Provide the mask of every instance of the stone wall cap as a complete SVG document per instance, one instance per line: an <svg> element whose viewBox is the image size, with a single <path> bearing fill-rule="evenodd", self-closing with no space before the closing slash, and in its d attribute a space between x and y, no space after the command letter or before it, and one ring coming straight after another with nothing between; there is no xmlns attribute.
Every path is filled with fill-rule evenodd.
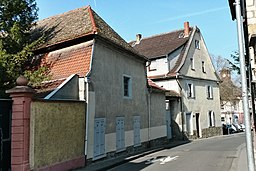
<svg viewBox="0 0 256 171"><path fill-rule="evenodd" d="M36 91L31 88L27 86L17 86L13 88L5 91L7 92L6 93L10 94L21 93L31 93L32 94L36 92Z"/></svg>

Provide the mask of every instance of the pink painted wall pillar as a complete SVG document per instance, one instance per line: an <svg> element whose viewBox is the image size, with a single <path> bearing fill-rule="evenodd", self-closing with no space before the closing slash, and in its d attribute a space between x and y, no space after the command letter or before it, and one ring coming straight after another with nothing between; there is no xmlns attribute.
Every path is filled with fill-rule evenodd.
<svg viewBox="0 0 256 171"><path fill-rule="evenodd" d="M34 90L27 86L28 80L23 76L21 76L16 80L17 86L11 89L6 91L6 93L9 93L13 101L12 112L12 128L11 151L11 165L12 171L28 171L30 170L29 163L29 150L30 128L30 105Z"/></svg>

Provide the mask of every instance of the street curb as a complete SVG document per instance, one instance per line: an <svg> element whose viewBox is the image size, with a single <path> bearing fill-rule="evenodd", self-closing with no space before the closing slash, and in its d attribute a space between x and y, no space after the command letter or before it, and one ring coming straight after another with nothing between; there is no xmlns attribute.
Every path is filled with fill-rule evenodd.
<svg viewBox="0 0 256 171"><path fill-rule="evenodd" d="M237 151L235 155L236 158L232 161L232 164L230 168L230 171L237 171L238 169L239 160L241 160L242 151L245 150L246 146L246 143L241 144L239 147L238 145Z"/></svg>

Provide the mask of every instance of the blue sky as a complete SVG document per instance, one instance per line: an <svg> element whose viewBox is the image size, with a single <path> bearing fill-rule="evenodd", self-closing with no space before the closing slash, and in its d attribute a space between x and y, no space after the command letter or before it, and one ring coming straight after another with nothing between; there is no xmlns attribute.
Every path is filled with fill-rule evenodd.
<svg viewBox="0 0 256 171"><path fill-rule="evenodd" d="M94 11L100 15L117 33L127 41L134 40L136 34L141 33L145 37L146 37L183 28L183 23L188 20L191 26L198 26L202 33L210 54L217 55L227 58L229 58L232 52L238 49L236 26L236 22L231 20L228 4L228 0L217 0L213 1L203 0L156 0L101 0L36 0L39 10L39 20L74 9L84 6L90 5Z"/></svg>

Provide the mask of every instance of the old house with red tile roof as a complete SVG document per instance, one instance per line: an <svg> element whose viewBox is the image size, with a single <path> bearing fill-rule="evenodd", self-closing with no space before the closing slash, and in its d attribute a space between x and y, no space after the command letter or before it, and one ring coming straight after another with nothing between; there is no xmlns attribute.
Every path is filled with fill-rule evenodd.
<svg viewBox="0 0 256 171"><path fill-rule="evenodd" d="M139 53L147 57L150 61L147 66L147 76L158 85L166 89L167 113L167 120L171 121L171 123L167 130L168 134L168 138L178 137L181 138L185 136L189 138L194 138L207 137L221 134L220 108L219 85L218 86L219 79L212 64L207 48L202 35L198 27L189 27L189 23L185 21L183 29L144 38L139 34L137 40L130 43Z"/></svg>
<svg viewBox="0 0 256 171"><path fill-rule="evenodd" d="M50 70L51 80L43 83L37 90L40 97L46 100L78 100L85 101L85 105L87 106L85 136L84 142L85 148L85 155L88 162L113 156L124 155L136 150L145 148L160 142L166 142L165 101L165 90L151 82L148 85L146 73L146 66L147 58L139 54L124 40L101 18L89 6L77 9L58 15L38 21L37 25L34 30L35 34L38 32L46 34L46 39L35 52L38 56L42 57L43 61L50 65ZM149 106L151 100L153 105Z"/></svg>

